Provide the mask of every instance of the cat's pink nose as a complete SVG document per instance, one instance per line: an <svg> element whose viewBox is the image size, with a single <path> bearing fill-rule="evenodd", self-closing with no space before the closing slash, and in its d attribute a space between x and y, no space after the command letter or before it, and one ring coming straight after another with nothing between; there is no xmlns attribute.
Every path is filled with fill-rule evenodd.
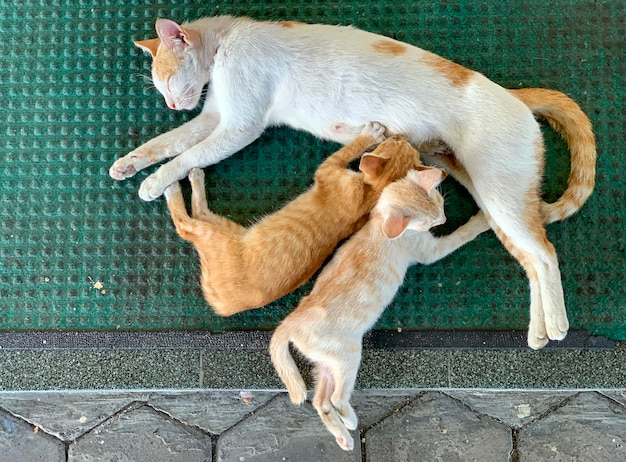
<svg viewBox="0 0 626 462"><path fill-rule="evenodd" d="M169 108L174 110L177 109L176 103L172 101L173 102L168 103Z"/></svg>

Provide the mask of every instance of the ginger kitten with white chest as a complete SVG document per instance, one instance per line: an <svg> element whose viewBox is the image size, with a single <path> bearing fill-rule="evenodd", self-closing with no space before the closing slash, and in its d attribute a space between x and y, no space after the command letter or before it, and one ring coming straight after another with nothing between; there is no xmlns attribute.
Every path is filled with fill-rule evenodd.
<svg viewBox="0 0 626 462"><path fill-rule="evenodd" d="M374 324L386 306L391 302L402 282L409 266L416 263L430 264L444 257L490 227L481 212L451 234L437 239L428 230L444 222L443 198L436 188L446 173L433 167L410 171L406 178L395 182L385 188L367 224L341 247L319 276L311 292L275 331L270 344L271 357L278 374L286 386L293 403L300 404L306 399L306 386L289 351L289 343L314 364L316 383L313 404L325 425L343 449L353 450L353 441L348 430L356 430L357 418L349 403L360 364L362 337Z"/></svg>

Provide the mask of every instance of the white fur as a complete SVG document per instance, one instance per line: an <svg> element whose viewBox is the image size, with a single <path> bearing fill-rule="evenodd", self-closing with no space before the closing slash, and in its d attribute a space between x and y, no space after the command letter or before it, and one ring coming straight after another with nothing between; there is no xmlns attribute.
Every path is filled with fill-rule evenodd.
<svg viewBox="0 0 626 462"><path fill-rule="evenodd" d="M524 104L501 87L480 74L474 72L466 85L456 85L423 60L428 52L407 44L406 52L399 56L373 50L373 44L387 38L349 27L321 25L296 25L291 27L239 18L220 17L203 19L183 26L202 34L202 47L192 44L184 65L185 71L167 84L155 80L155 84L169 103L177 98L187 107L193 105L184 98L188 89L210 84L202 115L170 133L155 138L116 162L109 172L114 179L122 179L151 164L167 157L178 156L147 178L140 187L139 196L146 201L160 196L168 185L182 178L193 168L214 164L238 151L258 138L267 126L286 125L338 143L346 143L355 137L367 121L377 120L392 132L404 134L414 145L439 138L451 147L471 178L473 196L515 248L531 256L540 281L531 285L531 334L529 344L536 349L546 344L546 336L552 339L564 339L568 328L557 259L533 233L524 217L526 198L537 194L542 156L536 153L536 146L542 144L540 129L531 112ZM200 98L195 89L192 97Z"/></svg>

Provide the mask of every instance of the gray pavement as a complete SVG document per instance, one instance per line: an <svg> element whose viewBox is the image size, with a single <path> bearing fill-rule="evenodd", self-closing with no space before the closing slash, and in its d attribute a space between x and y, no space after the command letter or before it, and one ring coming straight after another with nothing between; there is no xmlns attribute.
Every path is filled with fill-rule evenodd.
<svg viewBox="0 0 626 462"><path fill-rule="evenodd" d="M360 421L359 430L361 443L350 453L340 450L308 401L301 407L293 406L284 392L277 390L190 390L0 391L0 461L14 462L43 461L150 461L221 461L225 462L264 461L370 461L374 462L425 461L621 461L626 461L626 389L568 390L422 389L368 389L355 391L352 401Z"/></svg>

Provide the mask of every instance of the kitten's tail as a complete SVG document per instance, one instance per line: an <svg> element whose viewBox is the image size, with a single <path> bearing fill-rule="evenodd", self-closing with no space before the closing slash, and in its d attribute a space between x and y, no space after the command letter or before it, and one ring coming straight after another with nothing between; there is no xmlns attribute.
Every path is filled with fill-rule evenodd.
<svg viewBox="0 0 626 462"><path fill-rule="evenodd" d="M592 193L595 185L596 145L591 123L587 116L573 100L561 92L540 88L528 88L526 89L509 90L512 94L526 104L533 112L545 118L550 124L565 140L571 153L571 165L567 188L559 199L552 204L542 203L541 209L545 224L565 219L579 210Z"/></svg>
<svg viewBox="0 0 626 462"><path fill-rule="evenodd" d="M286 325L282 324L276 330L270 342L270 351L271 359L277 372L287 389L291 400L294 404L299 405L306 400L307 390L305 383L289 350L290 335Z"/></svg>

